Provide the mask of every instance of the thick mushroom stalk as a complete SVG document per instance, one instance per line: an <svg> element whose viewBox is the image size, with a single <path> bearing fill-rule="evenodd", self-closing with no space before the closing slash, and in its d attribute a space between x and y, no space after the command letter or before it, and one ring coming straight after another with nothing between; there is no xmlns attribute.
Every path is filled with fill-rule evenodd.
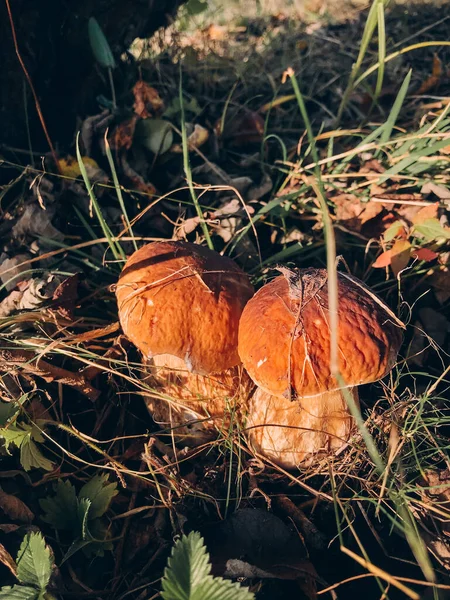
<svg viewBox="0 0 450 600"><path fill-rule="evenodd" d="M250 439L256 449L284 467L291 468L311 460L315 454L339 450L348 442L355 427L342 390L330 370L330 352L331 336L329 320L327 273L325 269L310 269L283 270L283 274L259 290L246 306L241 317L239 332L239 353L247 372L259 388L250 402L247 425ZM356 386L378 380L388 373L394 365L401 342L403 325L386 305L360 281L346 274L338 273L338 344L340 373L353 398L357 404Z"/></svg>
<svg viewBox="0 0 450 600"><path fill-rule="evenodd" d="M145 380L153 390L146 395L147 404L156 421L185 443L198 444L211 434L219 421L224 419L228 402L235 401L240 395L244 381L249 381L243 373L237 349L238 325L242 310L254 291L246 275L232 260L206 248L186 242L168 241L148 244L133 254L128 260L121 274L116 290L120 321L125 334L143 354L146 367Z"/></svg>

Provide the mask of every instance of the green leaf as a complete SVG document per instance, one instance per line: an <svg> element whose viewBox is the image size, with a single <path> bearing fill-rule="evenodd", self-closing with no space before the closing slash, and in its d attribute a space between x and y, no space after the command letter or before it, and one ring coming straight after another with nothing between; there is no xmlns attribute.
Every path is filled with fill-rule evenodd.
<svg viewBox="0 0 450 600"><path fill-rule="evenodd" d="M100 65L106 68L114 69L116 66L115 60L109 44L100 26L95 18L91 17L88 23L88 29L90 45L95 58Z"/></svg>
<svg viewBox="0 0 450 600"><path fill-rule="evenodd" d="M117 483L108 483L108 476L104 474L100 474L95 476L81 488L79 495L79 499L86 498L90 500L89 519L94 519L103 516L108 509L113 497L117 495Z"/></svg>
<svg viewBox="0 0 450 600"><path fill-rule="evenodd" d="M34 468L40 468L49 471L53 470L54 466L51 461L44 457L32 438L38 441L45 441L37 426L20 423L20 425L13 424L6 428L0 429L0 436L4 441L6 451L9 453L11 443L20 449L20 461L26 472Z"/></svg>
<svg viewBox="0 0 450 600"><path fill-rule="evenodd" d="M450 229L445 229L440 223L438 219L434 218L429 218L414 226L414 230L424 236L428 241L443 240L450 239Z"/></svg>
<svg viewBox="0 0 450 600"><path fill-rule="evenodd" d="M23 441L20 448L20 461L26 472L34 468L39 468L48 471L52 471L55 465L43 455L38 447L32 439L31 440L31 435Z"/></svg>
<svg viewBox="0 0 450 600"><path fill-rule="evenodd" d="M14 424L6 428L0 428L0 436L4 441L5 448L8 453L10 453L10 446L11 444L19 448L23 442L26 437L30 435L31 427L24 424L20 427Z"/></svg>
<svg viewBox="0 0 450 600"><path fill-rule="evenodd" d="M169 122L162 119L147 119L138 121L136 128L135 138L143 146L155 154L163 154L169 150L173 143L173 133L171 125Z"/></svg>
<svg viewBox="0 0 450 600"><path fill-rule="evenodd" d="M75 489L69 480L58 480L57 484L54 486L55 496L43 499L39 502L41 507L45 513L42 517L43 520L58 530L72 530L76 532L79 523L78 502Z"/></svg>
<svg viewBox="0 0 450 600"><path fill-rule="evenodd" d="M194 16L198 15L207 10L208 6L207 1L203 0L188 0L188 1L185 7L185 10L188 16Z"/></svg>
<svg viewBox="0 0 450 600"><path fill-rule="evenodd" d="M44 539L41 533L28 533L25 537L21 545L16 559L17 565L17 577L20 582L26 585L31 585L36 587L41 591L45 591L49 582L52 571L53 561L51 550L46 544Z"/></svg>
<svg viewBox="0 0 450 600"><path fill-rule="evenodd" d="M4 427L8 422L13 417L18 413L19 409L19 405L15 402L0 402L0 427Z"/></svg>
<svg viewBox="0 0 450 600"><path fill-rule="evenodd" d="M165 600L254 600L254 594L237 584L219 577L210 576L211 567L208 554L202 538L198 532L192 532L188 536L184 536L176 542L164 573L161 596Z"/></svg>
<svg viewBox="0 0 450 600"><path fill-rule="evenodd" d="M15 585L12 587L4 587L0 588L0 600L39 600L40 592L34 588L26 586Z"/></svg>

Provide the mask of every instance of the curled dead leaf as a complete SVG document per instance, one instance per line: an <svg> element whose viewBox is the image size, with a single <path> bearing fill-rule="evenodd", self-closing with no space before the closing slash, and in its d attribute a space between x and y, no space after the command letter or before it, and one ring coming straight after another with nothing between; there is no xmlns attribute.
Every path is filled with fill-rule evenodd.
<svg viewBox="0 0 450 600"><path fill-rule="evenodd" d="M424 81L422 83L417 93L419 95L424 94L438 86L441 80L443 73L443 69L442 62L437 54L434 54L433 60L432 71L431 75Z"/></svg>
<svg viewBox="0 0 450 600"><path fill-rule="evenodd" d="M34 514L22 500L15 496L7 493L0 489L0 508L11 520L18 521L25 523L31 523L34 518Z"/></svg>
<svg viewBox="0 0 450 600"><path fill-rule="evenodd" d="M140 80L133 86L133 92L135 99L133 107L134 112L139 118L146 119L161 114L164 110L164 103L156 89L152 87L144 81Z"/></svg>
<svg viewBox="0 0 450 600"><path fill-rule="evenodd" d="M133 116L114 127L108 138L111 148L118 150L128 150L131 148L138 119L137 115L133 115Z"/></svg>

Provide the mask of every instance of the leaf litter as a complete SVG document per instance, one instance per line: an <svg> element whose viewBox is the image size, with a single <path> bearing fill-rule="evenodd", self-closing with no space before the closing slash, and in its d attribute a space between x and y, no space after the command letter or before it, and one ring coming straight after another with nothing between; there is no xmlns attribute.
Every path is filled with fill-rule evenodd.
<svg viewBox="0 0 450 600"><path fill-rule="evenodd" d="M437 579L447 586L449 509L445 490L448 461L445 451L450 421L444 364L449 352L449 222L447 49L423 50L386 62L387 79L375 104L372 91L351 95L342 130L333 127L345 80L357 53L364 22L299 25L278 13L263 22L253 18L234 28L227 24L176 34L168 57L153 45L151 59L143 57L116 112L106 109L85 117L80 127L81 165L75 158L75 147L64 149L58 162L63 177L55 176L49 162L34 165L22 180L2 188L4 246L1 260L2 400L0 407L3 472L0 477L1 531L8 590L0 589L0 597L36 598L46 586L59 597L104 589L110 598L151 597L162 589L154 581L162 575L174 536L196 528L204 533L214 576L239 578L257 598L296 593L310 600L345 579L357 578L341 587L348 598L371 593L379 584L356 579L368 572L339 554L339 544L361 550L360 536L372 536L368 556L394 578L409 577L415 590L423 579L399 528L394 534L387 525L392 510L358 438L345 453L297 474L282 473L264 463L256 474L238 419L231 431L220 431L216 442L196 450L165 446L143 405L139 357L120 335L110 286L116 282L123 261L118 246L128 255L136 243L167 237L203 242L201 220L206 223L217 249L230 254L250 271L257 284L270 277L272 266L289 263L320 267L324 262L323 221L311 185L312 159L290 82L281 85L281 75L289 65L300 74L318 143L321 178L339 245L352 272L410 317L409 337L394 382L363 391L364 417L382 453L393 452L389 467L390 484L400 486L426 545L439 567ZM356 148L384 122L411 63L412 84L390 138L363 150ZM396 21L395 11L386 17L394 48L418 28L409 16ZM183 539L175 548L197 553L205 583L215 586L199 538ZM202 218L193 206L183 165L186 150ZM109 143L121 190L114 186L105 141ZM400 436L394 453L387 440L393 422ZM178 93L178 60L184 60L182 99ZM82 173L83 165L98 207L86 193ZM181 113L186 116L187 148L182 148ZM388 552L410 566L402 568L386 561ZM23 532L30 523L37 524L44 534ZM12 558L21 539L24 558ZM420 40L440 32L438 24ZM225 589L237 599L238 586ZM119 191L124 198L127 216L120 205ZM86 570L92 559L99 568ZM53 577L57 562L61 577Z"/></svg>

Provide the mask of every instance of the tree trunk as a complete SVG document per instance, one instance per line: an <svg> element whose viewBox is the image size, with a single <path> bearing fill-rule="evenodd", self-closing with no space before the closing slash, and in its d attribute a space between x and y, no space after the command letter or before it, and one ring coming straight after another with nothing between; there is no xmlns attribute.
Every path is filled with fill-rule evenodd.
<svg viewBox="0 0 450 600"><path fill-rule="evenodd" d="M54 144L64 146L72 140L76 125L76 118L99 110L95 99L98 94L110 95L107 73L97 65L93 57L88 38L88 19L94 16L100 25L117 59L137 37L149 37L157 28L168 23L184 0L0 0L0 145L28 148L30 139L33 150L48 152L48 148L38 116L35 101L14 47L13 30L8 10L9 4L17 42L18 50L35 89L50 136Z"/></svg>

